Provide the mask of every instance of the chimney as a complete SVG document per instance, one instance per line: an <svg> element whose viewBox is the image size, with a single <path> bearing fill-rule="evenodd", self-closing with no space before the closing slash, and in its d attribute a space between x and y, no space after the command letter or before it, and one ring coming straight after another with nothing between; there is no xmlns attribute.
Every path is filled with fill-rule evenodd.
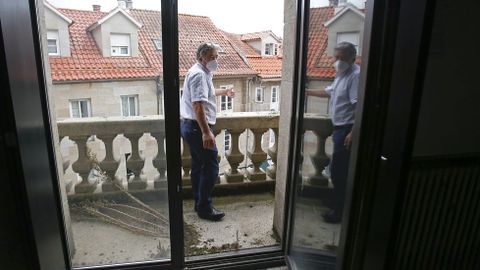
<svg viewBox="0 0 480 270"><path fill-rule="evenodd" d="M92 4L93 10L94 11L101 11L101 6L99 5L94 4L93 6Z"/></svg>
<svg viewBox="0 0 480 270"><path fill-rule="evenodd" d="M126 7L126 0L117 0L118 6L119 7L125 9Z"/></svg>
<svg viewBox="0 0 480 270"><path fill-rule="evenodd" d="M129 10L133 8L133 0L127 0L126 3L126 9Z"/></svg>
<svg viewBox="0 0 480 270"><path fill-rule="evenodd" d="M329 0L329 6L334 6L334 7L338 6L338 4L339 0Z"/></svg>

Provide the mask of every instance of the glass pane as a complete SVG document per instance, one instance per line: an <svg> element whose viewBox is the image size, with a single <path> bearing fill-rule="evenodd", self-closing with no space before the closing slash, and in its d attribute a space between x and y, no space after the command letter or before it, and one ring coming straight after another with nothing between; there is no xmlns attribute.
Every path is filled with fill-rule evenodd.
<svg viewBox="0 0 480 270"><path fill-rule="evenodd" d="M128 101L128 97L124 97L120 98L122 99L122 112L123 116L129 116L129 110Z"/></svg>
<svg viewBox="0 0 480 270"><path fill-rule="evenodd" d="M308 262L321 260L327 256L333 257L337 255L345 205L347 180L351 145L351 131L354 124L360 74L360 58L357 45L345 40L352 41L351 36L342 33L363 33L364 23L364 2L353 1L346 5L344 1L330 1L330 5L320 1L312 1L309 11L309 29L308 36L306 78L305 113L303 117L301 159L300 169L295 185L295 194L296 198L294 208L292 244L292 258L298 269L319 269L320 265ZM334 16L342 12L343 16Z"/></svg>
<svg viewBox="0 0 480 270"><path fill-rule="evenodd" d="M283 210L282 200L278 198L279 204L275 205L276 166L275 145L269 150L269 137L262 135L272 129L278 129L279 114L270 112L270 101L260 104L256 102L256 87L264 87L269 88L282 82L282 57L265 56L264 43L282 42L284 21L283 14L283 1L273 0L246 0L242 1L224 0L178 0L179 16L178 20L179 28L180 85L184 85L181 105L192 103L190 84L183 81L191 67L200 72L206 72L206 61L198 63L196 56L197 49L202 43L210 42L218 45L218 69L212 73L212 84L215 89L228 89L233 86L235 93L235 98L215 97L216 113L226 110L228 114L217 114L213 128L219 160L215 151L206 151L184 132L183 168L185 239L185 252L188 260L197 259L197 255L239 251L251 248L279 246L280 242L277 236L283 234L279 230L282 226L274 222L274 214L279 215ZM210 207L208 197L211 197L213 207L226 214L219 222L208 221ZM195 153L209 153L207 162L212 165L206 168L209 177L199 177L203 170L197 166L205 162L196 158ZM191 114L183 113L182 118L197 119ZM213 89L208 88L213 97ZM258 21L251 18L263 18ZM184 130L190 128L185 124ZM202 138L195 137L196 142ZM217 161L219 169L216 173ZM224 130L231 136L226 136Z"/></svg>
<svg viewBox="0 0 480 270"><path fill-rule="evenodd" d="M79 102L77 101L72 101L70 102L71 106L71 113L72 113L71 117L75 118L79 118L80 116L80 111Z"/></svg>
<svg viewBox="0 0 480 270"><path fill-rule="evenodd" d="M88 105L88 101L84 100L86 101L81 101L79 102L81 106L81 117L88 117L90 116Z"/></svg>
<svg viewBox="0 0 480 270"><path fill-rule="evenodd" d="M42 1L36 1L37 5L42 5L43 14L39 14L40 36L44 37L48 25L50 35L57 33L57 42L62 45L62 55L53 57L45 56L45 65L52 75L47 81L49 101L55 109L50 112L52 124L59 133L54 143L59 153L59 163L65 166L59 170L63 210L70 250L70 256L73 268L157 260L170 260L170 242L167 183L164 118L162 114L163 90L162 55L157 52L151 37L161 37L161 0L147 2L124 6L130 18L122 15L116 6L125 1L102 1L101 11L95 11L81 0L48 0L51 7ZM142 105L142 118L125 119L119 116L136 115L139 99L149 101ZM45 53L54 49L54 42L43 39L42 43ZM116 47L111 47L110 34L119 34ZM132 54L132 57L110 57L112 53ZM99 20L110 15L112 19L98 26ZM90 117L79 120L69 118L74 117Z"/></svg>
<svg viewBox="0 0 480 270"><path fill-rule="evenodd" d="M130 97L129 100L130 112L130 116L135 116L136 114L136 98L134 97Z"/></svg>

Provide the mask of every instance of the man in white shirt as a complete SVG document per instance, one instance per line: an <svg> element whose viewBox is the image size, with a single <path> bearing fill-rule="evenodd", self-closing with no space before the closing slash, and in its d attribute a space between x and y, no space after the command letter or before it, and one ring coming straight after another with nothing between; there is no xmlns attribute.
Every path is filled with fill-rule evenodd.
<svg viewBox="0 0 480 270"><path fill-rule="evenodd" d="M212 200L211 195L219 172L218 155L218 151L215 142L215 137L212 130L216 122L216 96L225 95L232 98L236 95L233 88L219 90L215 90L212 81L212 73L216 71L218 67L218 45L211 43L203 43L198 47L196 55L197 61L190 69L185 78L183 93L180 106L181 124L181 133L184 140L189 146L191 154L191 183L195 201L195 210L200 218L215 221L221 220L226 214L216 209L212 205Z"/></svg>
<svg viewBox="0 0 480 270"><path fill-rule="evenodd" d="M356 54L356 49L354 45L348 42L342 42L337 44L334 51L336 76L332 84L323 90L317 90L311 89L306 91L306 95L330 98L331 118L334 129L332 136L332 140L334 144L332 158L330 165L331 178L334 186L332 197L329 203L331 210L323 215L325 221L331 223L340 223L342 218L345 198L347 180L349 161L350 147L352 139L352 129L355 119L355 112L358 96L358 92L360 72L360 67L355 64Z"/></svg>

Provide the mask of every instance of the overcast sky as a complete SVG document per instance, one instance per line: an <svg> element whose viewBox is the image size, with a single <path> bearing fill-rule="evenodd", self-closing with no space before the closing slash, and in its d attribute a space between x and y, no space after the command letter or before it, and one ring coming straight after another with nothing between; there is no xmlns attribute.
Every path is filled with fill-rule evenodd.
<svg viewBox="0 0 480 270"><path fill-rule="evenodd" d="M225 31L235 33L244 33L268 30L272 30L276 35L283 36L283 6L284 0L179 0L179 13L201 15L210 17L216 26ZM100 4L102 11L109 11L118 5L116 0L48 0L51 4L57 7L78 9L91 10L93 4ZM133 7L142 9L161 10L161 0L133 0ZM311 0L311 7L318 7L328 5L328 0ZM348 0L362 8L365 0Z"/></svg>

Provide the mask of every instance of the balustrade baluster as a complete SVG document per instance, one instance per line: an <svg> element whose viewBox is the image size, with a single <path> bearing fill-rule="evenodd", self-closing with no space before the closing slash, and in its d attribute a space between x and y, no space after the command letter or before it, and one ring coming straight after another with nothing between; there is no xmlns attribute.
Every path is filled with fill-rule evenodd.
<svg viewBox="0 0 480 270"><path fill-rule="evenodd" d="M247 169L247 178L251 181L261 181L266 180L266 174L260 170L260 165L267 159L267 153L264 152L261 146L262 142L262 136L269 128L256 128L252 130L254 137L253 151L248 150L248 156L253 164L253 169Z"/></svg>
<svg viewBox="0 0 480 270"><path fill-rule="evenodd" d="M99 165L101 169L106 173L107 179L102 184L102 191L111 191L118 190L117 184L119 186L122 186L121 179L116 174L118 169L120 165L120 159L114 157L113 150L113 142L117 135L115 134L106 134L102 135L97 135L98 138L104 142L105 148L105 158L101 161Z"/></svg>
<svg viewBox="0 0 480 270"><path fill-rule="evenodd" d="M231 136L230 145L230 149L226 153L226 159L228 160L231 170L226 177L227 183L234 183L243 182L244 178L244 175L238 171L239 164L244 160L244 156L239 150L239 135L245 130L239 129L229 129L228 131Z"/></svg>
<svg viewBox="0 0 480 270"><path fill-rule="evenodd" d="M182 165L184 173L182 179L182 185L185 186L189 186L192 184L190 183L191 157L190 150L187 142L183 139L182 140L183 145L182 160Z"/></svg>
<svg viewBox="0 0 480 270"><path fill-rule="evenodd" d="M274 142L272 146L268 148L268 154L271 158L272 164L267 169L267 174L270 178L270 179L274 180L276 179L276 175L277 165L276 167L277 162L277 158L278 140L278 128L273 128L272 130L274 138Z"/></svg>
<svg viewBox="0 0 480 270"><path fill-rule="evenodd" d="M128 190L137 190L146 189L147 185L147 180L143 177L142 172L145 163L144 159L140 156L139 149L139 140L143 135L143 133L133 133L129 134L123 134L130 140L132 152L131 155L127 161L127 168L131 170L134 174L133 179L128 182Z"/></svg>
<svg viewBox="0 0 480 270"><path fill-rule="evenodd" d="M96 188L97 183L91 183L88 178L90 172L92 167L92 162L87 154L87 141L90 136L88 134L83 136L70 136L70 139L76 143L78 151L78 159L72 164L72 168L75 173L78 173L81 178L81 182L77 183L74 189L76 193L92 193Z"/></svg>
<svg viewBox="0 0 480 270"><path fill-rule="evenodd" d="M158 148L157 154L153 161L153 163L154 167L158 170L159 174L154 179L154 188L164 188L167 186L166 169L166 156L164 144L165 134L164 132L161 132L157 133L152 133L151 135L156 139Z"/></svg>

